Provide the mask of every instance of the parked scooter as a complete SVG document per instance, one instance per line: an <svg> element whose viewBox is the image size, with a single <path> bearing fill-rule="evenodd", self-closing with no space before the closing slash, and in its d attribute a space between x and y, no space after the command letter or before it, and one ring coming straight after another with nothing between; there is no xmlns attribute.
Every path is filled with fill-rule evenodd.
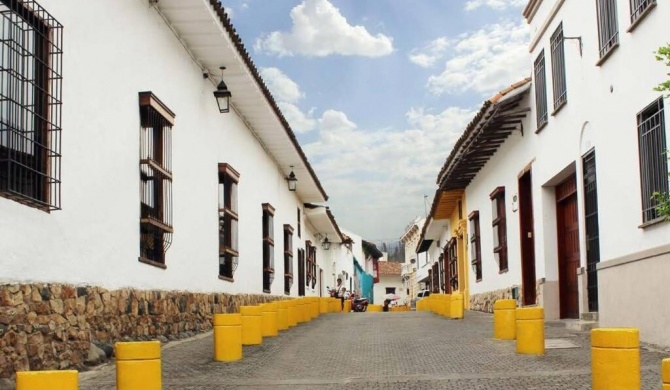
<svg viewBox="0 0 670 390"><path fill-rule="evenodd" d="M350 296L351 306L353 311L356 312L365 312L367 309L369 302L370 301L366 298L362 297L356 297L354 293Z"/></svg>

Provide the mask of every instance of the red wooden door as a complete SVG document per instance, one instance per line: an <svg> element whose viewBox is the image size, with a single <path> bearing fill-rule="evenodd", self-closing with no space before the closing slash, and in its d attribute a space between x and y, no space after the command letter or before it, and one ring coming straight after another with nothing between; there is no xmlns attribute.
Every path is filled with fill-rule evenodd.
<svg viewBox="0 0 670 390"><path fill-rule="evenodd" d="M579 229L578 212L577 205L576 178L574 175L556 187L557 213L558 247L560 303L560 318L579 318L577 270L580 262Z"/></svg>

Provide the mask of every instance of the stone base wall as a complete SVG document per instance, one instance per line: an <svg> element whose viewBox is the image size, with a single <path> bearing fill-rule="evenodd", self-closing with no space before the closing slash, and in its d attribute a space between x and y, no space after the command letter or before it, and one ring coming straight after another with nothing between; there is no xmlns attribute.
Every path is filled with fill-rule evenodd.
<svg viewBox="0 0 670 390"><path fill-rule="evenodd" d="M480 311L484 312L493 313L493 306L496 300L503 299L512 299L512 291L513 287L509 287L507 288L478 294L470 295L470 310L476 311ZM517 307L521 306L521 302L520 297L517 301Z"/></svg>
<svg viewBox="0 0 670 390"><path fill-rule="evenodd" d="M143 291L130 289L110 290L97 287L80 287L58 284L13 284L0 286L0 378L12 377L16 371L81 368L88 355L91 343L111 344L117 341L144 340L156 339L166 341L190 336L210 330L213 314L235 312L243 305L252 305L283 298L264 295L240 295L158 291Z"/></svg>

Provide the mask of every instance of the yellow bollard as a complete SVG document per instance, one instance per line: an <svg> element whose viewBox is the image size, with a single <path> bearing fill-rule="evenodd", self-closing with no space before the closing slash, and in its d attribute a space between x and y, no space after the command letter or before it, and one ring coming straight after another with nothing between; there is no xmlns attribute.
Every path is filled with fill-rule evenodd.
<svg viewBox="0 0 670 390"><path fill-rule="evenodd" d="M383 311L383 307L380 305L368 305L368 307L367 311L372 312L381 312Z"/></svg>
<svg viewBox="0 0 670 390"><path fill-rule="evenodd" d="M288 308L288 323L289 327L293 327L297 326L297 318L298 314L297 312L296 301L294 300L288 300L286 304Z"/></svg>
<svg viewBox="0 0 670 390"><path fill-rule="evenodd" d="M494 339L499 340L515 340L516 322L516 300L510 299L502 299L496 301L494 304Z"/></svg>
<svg viewBox="0 0 670 390"><path fill-rule="evenodd" d="M329 302L329 298L323 297L322 296L319 300L319 310L320 314L327 314L329 311L329 306L328 308Z"/></svg>
<svg viewBox="0 0 670 390"><path fill-rule="evenodd" d="M462 293L452 293L450 301L450 318L455 319L464 319L464 302Z"/></svg>
<svg viewBox="0 0 670 390"><path fill-rule="evenodd" d="M65 371L36 371L16 372L16 390L39 390L43 389L58 390L78 390L78 372L75 370L69 370Z"/></svg>
<svg viewBox="0 0 670 390"><path fill-rule="evenodd" d="M288 314L288 310L287 301L277 301L277 318L278 330L282 331L289 329Z"/></svg>
<svg viewBox="0 0 670 390"><path fill-rule="evenodd" d="M670 390L670 359L664 359L662 362L661 368L662 374L662 381L663 385L662 390Z"/></svg>
<svg viewBox="0 0 670 390"><path fill-rule="evenodd" d="M303 323L308 322L309 318L308 319L308 314L305 307L305 302L302 298L297 300L298 318L297 316L298 322L299 323Z"/></svg>
<svg viewBox="0 0 670 390"><path fill-rule="evenodd" d="M530 308L520 308L516 309L516 352L520 354L539 355L543 355L545 351L544 322L544 315L543 308L536 307Z"/></svg>
<svg viewBox="0 0 670 390"><path fill-rule="evenodd" d="M591 330L592 390L639 390L641 386L639 340L639 330L634 328L600 328Z"/></svg>
<svg viewBox="0 0 670 390"><path fill-rule="evenodd" d="M336 311L336 299L332 297L330 297L329 300L329 312L331 313L335 313Z"/></svg>
<svg viewBox="0 0 670 390"><path fill-rule="evenodd" d="M278 335L277 320L277 308L276 303L266 303L261 305L262 314L261 319L261 331L263 337L273 337Z"/></svg>
<svg viewBox="0 0 670 390"><path fill-rule="evenodd" d="M220 362L234 362L242 359L243 350L242 349L242 314L215 314L213 319L214 331L214 360Z"/></svg>
<svg viewBox="0 0 670 390"><path fill-rule="evenodd" d="M320 314L319 299L318 297L314 297L313 299L312 297L312 302L313 318L318 318Z"/></svg>
<svg viewBox="0 0 670 390"><path fill-rule="evenodd" d="M117 390L162 390L161 345L159 341L152 341L148 342L116 342L115 347Z"/></svg>
<svg viewBox="0 0 670 390"><path fill-rule="evenodd" d="M352 308L351 301L352 300L345 300L344 305L344 312L347 313L351 312L351 306Z"/></svg>
<svg viewBox="0 0 670 390"><path fill-rule="evenodd" d="M242 345L262 345L262 310L260 306L241 306L240 308L242 331Z"/></svg>

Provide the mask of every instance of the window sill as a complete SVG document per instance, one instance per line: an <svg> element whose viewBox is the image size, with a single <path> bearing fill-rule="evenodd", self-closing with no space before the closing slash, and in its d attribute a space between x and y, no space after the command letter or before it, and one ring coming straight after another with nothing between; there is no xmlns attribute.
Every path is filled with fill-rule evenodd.
<svg viewBox="0 0 670 390"><path fill-rule="evenodd" d="M476 283L478 283L482 282L483 279L478 279L477 278Z"/></svg>
<svg viewBox="0 0 670 390"><path fill-rule="evenodd" d="M290 292L284 292L285 297L286 296L290 296Z"/></svg>
<svg viewBox="0 0 670 390"><path fill-rule="evenodd" d="M664 217L659 217L652 220L646 222L638 226L638 228L643 229L666 222L666 218Z"/></svg>
<svg viewBox="0 0 670 390"><path fill-rule="evenodd" d="M601 58L597 61L596 66L600 67L619 47L621 45L618 42L610 48Z"/></svg>
<svg viewBox="0 0 670 390"><path fill-rule="evenodd" d="M263 293L265 293L270 294L271 292L271 291L267 289L263 289Z"/></svg>
<svg viewBox="0 0 670 390"><path fill-rule="evenodd" d="M8 192L0 192L0 197L5 198L11 200L28 207L50 214L52 210L48 206L35 202L24 196L20 195L15 195Z"/></svg>
<svg viewBox="0 0 670 390"><path fill-rule="evenodd" d="M538 127L535 131L535 134L539 134L546 126L547 128L548 122L549 121L546 121Z"/></svg>
<svg viewBox="0 0 670 390"><path fill-rule="evenodd" d="M631 23L631 26L627 29L627 33L632 33L635 29L642 21L644 19L645 19L648 14L650 14L653 9L656 8L657 4L658 3L654 2L649 5L638 17L635 21Z"/></svg>
<svg viewBox="0 0 670 390"><path fill-rule="evenodd" d="M228 282L234 282L234 278L230 277L226 277L226 276L219 275L218 278L220 280Z"/></svg>
<svg viewBox="0 0 670 390"><path fill-rule="evenodd" d="M153 266L158 268L165 269L168 267L165 264L161 263L148 259L142 257L138 257L138 261L145 264Z"/></svg>
<svg viewBox="0 0 670 390"><path fill-rule="evenodd" d="M567 100L564 100L564 101L560 103L558 107L557 106L551 114L552 118L553 117L559 113L567 104Z"/></svg>
<svg viewBox="0 0 670 390"><path fill-rule="evenodd" d="M499 273L500 274L508 273L509 270L507 269L503 269L505 270L500 270Z"/></svg>

